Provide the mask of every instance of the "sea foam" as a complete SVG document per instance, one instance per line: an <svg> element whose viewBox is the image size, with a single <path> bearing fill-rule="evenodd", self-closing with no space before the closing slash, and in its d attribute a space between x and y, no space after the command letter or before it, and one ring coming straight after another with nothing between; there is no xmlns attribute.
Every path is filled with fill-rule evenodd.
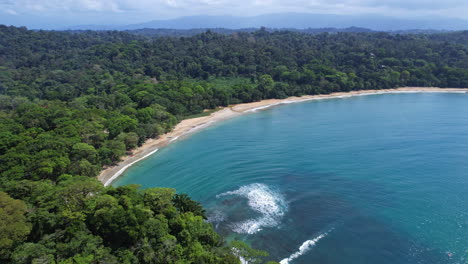
<svg viewBox="0 0 468 264"><path fill-rule="evenodd" d="M290 262L306 253L313 247L315 246L318 241L327 236L328 233L324 233L311 240L308 240L306 241L300 246L298 251L292 254L287 258L284 259L280 261L280 264L289 264Z"/></svg>
<svg viewBox="0 0 468 264"><path fill-rule="evenodd" d="M220 223L224 222L226 220L226 216L225 213L219 210L216 210L207 217L207 222L211 223L216 227L214 228L218 228Z"/></svg>
<svg viewBox="0 0 468 264"><path fill-rule="evenodd" d="M230 226L232 230L237 233L249 234L253 234L259 231L264 227L273 227L279 224L287 209L287 204L282 194L269 188L267 185L258 183L243 186L236 191L230 191L217 195L217 198L225 196L230 196L235 195L243 197L247 199L250 208L261 215L260 217L254 218L239 222L234 223Z"/></svg>

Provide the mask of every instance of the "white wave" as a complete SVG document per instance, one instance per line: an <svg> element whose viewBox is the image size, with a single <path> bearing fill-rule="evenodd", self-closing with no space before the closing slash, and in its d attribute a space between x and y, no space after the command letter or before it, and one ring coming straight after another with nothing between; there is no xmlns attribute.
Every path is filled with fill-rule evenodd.
<svg viewBox="0 0 468 264"><path fill-rule="evenodd" d="M279 104L281 103L273 103L275 104L271 104L267 105L254 108L250 109L244 112L255 112L259 110L265 109Z"/></svg>
<svg viewBox="0 0 468 264"><path fill-rule="evenodd" d="M175 141L181 136L175 136L177 137L173 137L170 141L171 142Z"/></svg>
<svg viewBox="0 0 468 264"><path fill-rule="evenodd" d="M300 246L298 251L292 254L287 258L284 259L280 261L280 264L289 264L290 262L306 253L314 246L315 246L318 241L323 238L327 236L328 233L324 233L311 240L308 240L306 241Z"/></svg>
<svg viewBox="0 0 468 264"><path fill-rule="evenodd" d="M189 134L194 132L198 130L206 127L213 123L214 123L214 121L211 121L204 123L200 125L192 127L192 128L185 133L184 132L184 136L185 134Z"/></svg>
<svg viewBox="0 0 468 264"><path fill-rule="evenodd" d="M279 224L280 220L287 210L287 205L283 196L278 192L274 191L264 184L255 183L249 185L243 186L237 190L227 192L217 195L217 198L224 196L237 195L245 198L248 200L248 204L251 209L261 214L260 217L255 218L244 221L231 224L231 228L235 233L253 234L259 231L264 227L273 227Z"/></svg>
<svg viewBox="0 0 468 264"><path fill-rule="evenodd" d="M104 186L108 186L109 185L117 178L126 170L131 166L137 162L138 162L144 159L158 151L160 149L156 149L154 150L140 158L128 164L123 167L116 173L104 183Z"/></svg>
<svg viewBox="0 0 468 264"><path fill-rule="evenodd" d="M214 123L214 121L210 121L196 126L194 126L190 129L185 132L179 136L176 136L172 138L169 142L171 142L175 141L181 137L192 133L196 131L206 127Z"/></svg>
<svg viewBox="0 0 468 264"><path fill-rule="evenodd" d="M137 162L142 161L140 160L144 159L158 151L160 149L155 149L155 150L147 154L141 158L134 161L127 165L123 167L108 180L104 183L104 187L109 185L124 172L131 166ZM180 138L180 136L184 136L188 134L192 133L198 130L206 127L214 123L214 121L210 121L200 125L192 127L191 129L183 133L182 135L174 137L169 141L171 143L176 140Z"/></svg>
<svg viewBox="0 0 468 264"><path fill-rule="evenodd" d="M232 251L235 256L238 257L239 260L241 264L249 264L249 261L242 256L241 257L239 249L235 248L232 248Z"/></svg>
<svg viewBox="0 0 468 264"><path fill-rule="evenodd" d="M310 99L296 100L290 100L282 101L280 102L267 105L261 106L254 108L250 109L244 112L256 112L256 111L272 107L277 105L286 104L297 103L306 101L310 100L314 100L316 98L308 98Z"/></svg>

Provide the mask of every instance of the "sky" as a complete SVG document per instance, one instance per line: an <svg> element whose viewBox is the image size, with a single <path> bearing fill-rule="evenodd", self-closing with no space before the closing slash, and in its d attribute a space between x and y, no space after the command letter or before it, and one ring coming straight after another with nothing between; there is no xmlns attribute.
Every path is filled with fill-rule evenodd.
<svg viewBox="0 0 468 264"><path fill-rule="evenodd" d="M287 0L171 0L0 0L0 24L41 28L94 24L101 25L117 25L132 24L156 20L167 19L195 15L218 15L251 16L262 14L288 12L295 12L321 14L340 14L353 15L368 14L410 18L434 16L442 17L468 19L468 0Z"/></svg>

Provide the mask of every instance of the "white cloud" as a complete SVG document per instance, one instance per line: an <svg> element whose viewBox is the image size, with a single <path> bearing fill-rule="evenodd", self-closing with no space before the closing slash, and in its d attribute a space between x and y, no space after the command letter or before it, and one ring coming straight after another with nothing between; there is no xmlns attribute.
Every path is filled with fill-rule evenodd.
<svg viewBox="0 0 468 264"><path fill-rule="evenodd" d="M0 10L11 15L24 16L32 15L53 17L57 19L62 18L70 20L72 16L77 19L81 16L96 16L110 24L115 23L141 22L153 19L162 19L193 15L238 15L243 16L283 12L298 12L344 14L368 14L409 17L414 16L442 16L463 18L468 19L468 0L444 0L440 1L428 0L235 0L107 0L0 0Z"/></svg>
<svg viewBox="0 0 468 264"><path fill-rule="evenodd" d="M263 6L269 6L275 3L274 2L273 0L255 0L254 3L254 5Z"/></svg>
<svg viewBox="0 0 468 264"><path fill-rule="evenodd" d="M6 9L5 12L12 15L18 15L18 14L15 10L11 9Z"/></svg>
<svg viewBox="0 0 468 264"><path fill-rule="evenodd" d="M441 1L425 0L288 0L239 0L235 1L219 0L17 0L13 1L9 0L0 0L0 6L5 5L13 6L25 9L31 11L45 11L43 10L55 11L61 10L72 11L121 12L127 10L136 10L144 12L158 12L163 13L165 8L180 8L189 11L202 11L205 7L207 12L223 14L227 13L231 10L222 9L226 6L234 7L237 14L254 12L261 13L263 9L250 9L258 6L264 6L269 10L274 10L278 12L285 10L293 10L305 12L311 12L319 10L326 10L335 8L337 12L344 12L349 9L352 12L370 10L404 10L411 11L415 13L422 11L433 10L453 10L457 9L466 13L468 10L468 4L466 0L445 0ZM211 9L216 6L216 10Z"/></svg>
<svg viewBox="0 0 468 264"><path fill-rule="evenodd" d="M173 7L178 7L178 4L176 0L165 0L165 3L170 6Z"/></svg>

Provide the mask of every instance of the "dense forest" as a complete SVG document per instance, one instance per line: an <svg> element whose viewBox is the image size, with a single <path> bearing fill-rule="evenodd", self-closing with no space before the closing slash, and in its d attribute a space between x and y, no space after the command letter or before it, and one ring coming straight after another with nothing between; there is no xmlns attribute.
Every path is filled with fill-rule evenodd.
<svg viewBox="0 0 468 264"><path fill-rule="evenodd" d="M298 29L292 28L288 29L266 28L260 29L272 33L286 30L292 32L309 34L336 33L371 33L386 32L390 34L403 34L401 35L418 34L421 36L425 34L432 39L436 39L441 38L445 39L453 37L458 39L463 38L464 39L462 43L468 44L467 40L468 32L465 32L464 36L458 32L454 31L432 30L420 30L416 29L412 30L378 31L375 31L370 29L358 27L338 28L316 28ZM189 37L209 31L216 33L230 35L236 33L253 33L259 30L258 28L245 28L239 29L217 28L178 29L156 28L140 28L142 29L124 30L128 33L152 38L155 37ZM69 32L82 33L86 30L69 30Z"/></svg>
<svg viewBox="0 0 468 264"><path fill-rule="evenodd" d="M240 242L226 243L204 219L205 213L201 205L175 190L162 188L139 190L138 186L104 187L94 178L104 166L114 164L125 154L149 138L154 138L171 130L178 121L205 110L236 103L256 101L263 99L366 89L380 89L406 86L468 87L468 59L467 32L441 34L337 33L306 34L288 31L269 32L265 30L219 34L208 31L191 37L151 37L125 32L67 32L31 31L24 28L0 26L0 262L7 263L239 263L238 255L250 259L250 263L260 263L267 253L254 250Z"/></svg>
<svg viewBox="0 0 468 264"><path fill-rule="evenodd" d="M148 37L191 37L198 34L204 33L208 30L215 33L224 34L230 35L236 33L253 33L259 30L258 28L229 29L225 28L210 28L188 29L165 29L145 28L141 28L143 29L126 30L126 32L137 35ZM350 32L375 32L369 29L364 28L352 27L347 28L320 28L298 29L288 29L288 31L301 33L312 34L327 33ZM267 31L271 33L279 31L284 31L284 29L266 28L261 29Z"/></svg>

